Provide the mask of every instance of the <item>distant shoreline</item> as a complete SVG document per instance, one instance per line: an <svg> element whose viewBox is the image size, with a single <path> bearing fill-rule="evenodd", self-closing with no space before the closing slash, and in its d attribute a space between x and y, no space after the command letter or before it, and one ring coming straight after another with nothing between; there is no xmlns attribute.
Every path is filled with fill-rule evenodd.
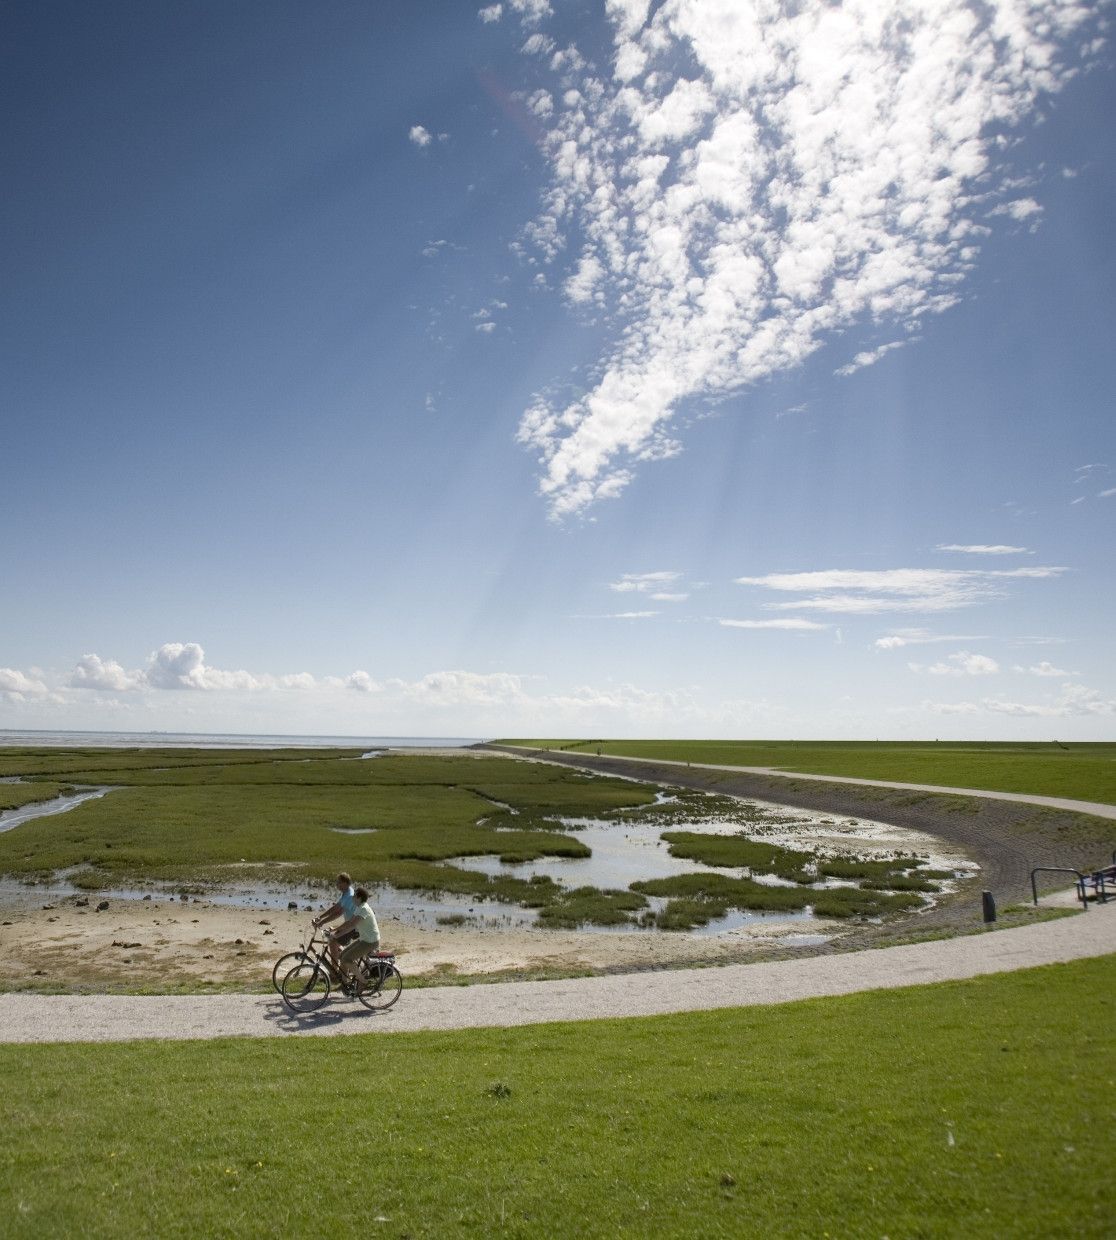
<svg viewBox="0 0 1116 1240"><path fill-rule="evenodd" d="M297 734L150 732L11 729L0 729L0 747L99 748L258 748L263 749L304 748L458 748L483 743L486 738L474 737L361 736Z"/></svg>

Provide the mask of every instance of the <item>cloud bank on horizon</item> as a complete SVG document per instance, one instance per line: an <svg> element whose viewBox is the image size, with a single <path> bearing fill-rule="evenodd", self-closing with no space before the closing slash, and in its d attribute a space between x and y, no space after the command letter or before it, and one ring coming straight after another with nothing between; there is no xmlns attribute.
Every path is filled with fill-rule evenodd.
<svg viewBox="0 0 1116 1240"><path fill-rule="evenodd" d="M1100 49L1094 6L1074 0L916 0L805 1L791 11L772 0L664 0L605 0L614 40L610 66L593 66L574 46L558 47L544 29L551 8L542 0L510 4L532 32L522 50L548 64L553 83L530 94L526 102L543 128L551 172L543 208L527 235L544 263L570 262L563 288L568 302L603 321L612 333L588 390L569 402L541 393L521 417L518 440L537 452L542 470L539 489L557 519L623 492L640 464L679 453L676 417L687 401L717 399L797 365L840 331L863 325L900 337L858 353L838 373L849 374L913 339L923 317L954 305L993 215L1032 224L1042 208L1030 197L1019 197L1001 167L1013 131ZM484 22L500 20L503 8L493 4L479 13Z"/></svg>

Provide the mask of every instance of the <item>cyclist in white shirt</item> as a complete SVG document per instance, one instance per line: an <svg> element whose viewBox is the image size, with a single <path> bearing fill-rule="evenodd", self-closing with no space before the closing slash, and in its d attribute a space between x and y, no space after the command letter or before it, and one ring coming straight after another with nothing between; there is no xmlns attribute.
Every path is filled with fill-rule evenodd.
<svg viewBox="0 0 1116 1240"><path fill-rule="evenodd" d="M356 931L358 937L346 946L340 957L340 972L345 979L351 981L355 980L355 966L366 954L379 948L380 942L380 932L375 914L368 902L369 893L362 886L355 889L357 906L352 917L348 918L338 929L334 937L351 930Z"/></svg>

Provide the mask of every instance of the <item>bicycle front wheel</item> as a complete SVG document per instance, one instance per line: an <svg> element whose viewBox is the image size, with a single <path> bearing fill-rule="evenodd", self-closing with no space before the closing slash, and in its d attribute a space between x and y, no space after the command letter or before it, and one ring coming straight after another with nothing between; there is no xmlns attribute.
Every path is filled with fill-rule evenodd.
<svg viewBox="0 0 1116 1240"><path fill-rule="evenodd" d="M361 983L357 991L357 997L364 1006L372 1010L385 1010L395 1003L401 993L403 984L401 974L395 966L386 962L368 962L361 970L360 979Z"/></svg>
<svg viewBox="0 0 1116 1240"><path fill-rule="evenodd" d="M292 1011L299 1012L313 1011L321 1007L329 997L331 988L328 972L317 962L303 961L290 970L284 977L279 991L284 1002Z"/></svg>

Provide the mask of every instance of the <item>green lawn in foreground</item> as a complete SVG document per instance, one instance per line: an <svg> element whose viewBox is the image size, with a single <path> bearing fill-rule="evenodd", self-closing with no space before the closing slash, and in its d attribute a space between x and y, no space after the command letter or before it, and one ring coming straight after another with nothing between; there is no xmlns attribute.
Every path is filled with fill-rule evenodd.
<svg viewBox="0 0 1116 1240"><path fill-rule="evenodd" d="M450 1033L181 1043L0 1047L3 1130L11 1137L0 1146L0 1216L6 1236L270 1236L347 1234L404 1236L1029 1237L1110 1235L1116 1198L1112 1170L1116 1147L1116 956L970 981L762 1008L645 1019ZM324 1152L349 1151L333 1185L323 1171ZM361 1017L390 1028L390 1017Z"/></svg>
<svg viewBox="0 0 1116 1240"><path fill-rule="evenodd" d="M785 771L1035 794L1116 804L1116 743L1031 744L988 742L824 742L806 741L538 740L506 740L505 744L561 749L575 752L715 764L772 767Z"/></svg>

